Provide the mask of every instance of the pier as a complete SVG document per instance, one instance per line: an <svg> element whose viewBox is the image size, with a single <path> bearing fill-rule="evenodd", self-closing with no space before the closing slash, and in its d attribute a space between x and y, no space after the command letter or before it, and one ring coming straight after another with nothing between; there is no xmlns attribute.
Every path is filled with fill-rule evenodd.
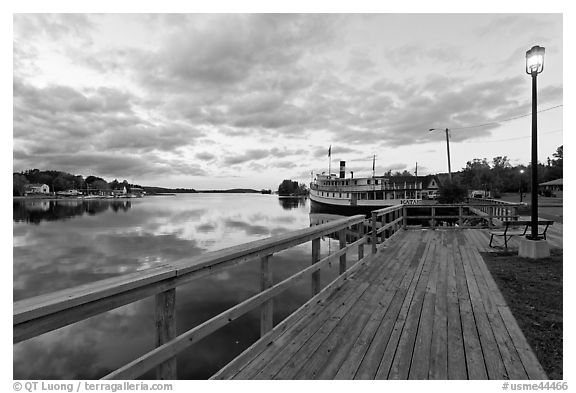
<svg viewBox="0 0 576 393"><path fill-rule="evenodd" d="M519 219L515 204L482 203L481 207L473 203L451 206L431 205L429 215L421 215L422 206L397 206L374 211L368 219L363 215L343 218L308 228L202 255L185 263L161 266L14 303L13 328L14 344L87 318L148 297L155 297L155 310L156 348L107 375L103 379L133 379L154 368L158 379L176 379L176 355L206 336L252 310L259 309L261 338L212 377L219 379L547 379L546 375L525 338L485 264L481 253L496 250L489 247L489 228L501 221ZM260 292L205 322L178 335L175 328L176 287L255 259L260 263ZM308 267L277 283L272 282L270 255L304 243L311 243L311 259ZM303 279L310 280L310 299L284 321L272 321L274 297ZM340 248L320 259L320 243L323 236L337 236ZM339 276L322 289L320 278L322 268L334 263L339 267ZM547 232L551 247L562 248L562 224L555 225ZM485 226L465 226L467 218L479 217L472 209L485 211ZM430 227L410 226L410 220L430 219ZM442 220L458 222L458 226L442 226ZM456 210L457 215L442 214L442 209ZM517 239L512 239L509 248L517 247ZM418 215L410 214L412 208L418 208Z"/></svg>

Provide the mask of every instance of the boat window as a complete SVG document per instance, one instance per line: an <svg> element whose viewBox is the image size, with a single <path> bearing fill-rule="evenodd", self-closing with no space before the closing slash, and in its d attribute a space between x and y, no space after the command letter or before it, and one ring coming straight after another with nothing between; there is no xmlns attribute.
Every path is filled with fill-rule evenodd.
<svg viewBox="0 0 576 393"><path fill-rule="evenodd" d="M367 184L371 184L371 180L367 180Z"/></svg>

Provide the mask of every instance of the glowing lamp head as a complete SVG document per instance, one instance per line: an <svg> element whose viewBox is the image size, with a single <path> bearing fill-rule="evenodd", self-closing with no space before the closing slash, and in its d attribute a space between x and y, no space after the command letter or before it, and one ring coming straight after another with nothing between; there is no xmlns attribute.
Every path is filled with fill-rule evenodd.
<svg viewBox="0 0 576 393"><path fill-rule="evenodd" d="M526 52L526 73L531 75L538 74L542 72L544 67L544 58L545 48L538 46L534 46Z"/></svg>
<svg viewBox="0 0 576 393"><path fill-rule="evenodd" d="M524 172L524 170L520 170L520 174L523 174Z"/></svg>

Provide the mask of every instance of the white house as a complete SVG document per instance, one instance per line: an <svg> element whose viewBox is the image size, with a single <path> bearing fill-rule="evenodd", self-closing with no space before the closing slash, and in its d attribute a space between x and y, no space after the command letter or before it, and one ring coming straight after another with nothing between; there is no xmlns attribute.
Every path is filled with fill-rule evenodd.
<svg viewBox="0 0 576 393"><path fill-rule="evenodd" d="M24 189L24 193L25 195L34 194L49 194L49 186L45 184L40 184L33 183L25 185Z"/></svg>

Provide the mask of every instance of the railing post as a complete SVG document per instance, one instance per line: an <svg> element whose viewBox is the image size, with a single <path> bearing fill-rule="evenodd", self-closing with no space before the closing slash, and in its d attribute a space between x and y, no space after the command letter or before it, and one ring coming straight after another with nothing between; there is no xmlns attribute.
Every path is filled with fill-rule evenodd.
<svg viewBox="0 0 576 393"><path fill-rule="evenodd" d="M346 232L347 228L344 228L339 231L339 243L340 249L342 249L346 247ZM347 263L346 258L346 253L340 256L339 270L339 274L342 274L346 272L346 267Z"/></svg>
<svg viewBox="0 0 576 393"><path fill-rule="evenodd" d="M377 223L376 225L377 218L377 214L376 212L372 212L372 254L375 254L377 251Z"/></svg>
<svg viewBox="0 0 576 393"><path fill-rule="evenodd" d="M493 205L491 205L489 206L488 215L488 226L491 228L493 225L492 221L493 217Z"/></svg>
<svg viewBox="0 0 576 393"><path fill-rule="evenodd" d="M155 296L155 346L158 347L170 341L176 337L176 317L175 313L176 289L174 288L160 293ZM157 366L156 369L156 379L161 380L177 380L177 365L176 356L172 358Z"/></svg>
<svg viewBox="0 0 576 393"><path fill-rule="evenodd" d="M406 206L403 206L402 210L403 220L403 229L405 230L407 227L407 210Z"/></svg>
<svg viewBox="0 0 576 393"><path fill-rule="evenodd" d="M460 204L459 209L459 214L458 223L461 228L463 225L463 208Z"/></svg>
<svg viewBox="0 0 576 393"><path fill-rule="evenodd" d="M432 206L431 209L431 216L432 226L433 228L436 227L436 222L435 218L436 214L436 210L434 206Z"/></svg>
<svg viewBox="0 0 576 393"><path fill-rule="evenodd" d="M312 239L312 265L320 260L320 238ZM311 286L312 284L312 296L314 296L320 292L320 270L312 273L311 277L312 281Z"/></svg>
<svg viewBox="0 0 576 393"><path fill-rule="evenodd" d="M260 312L260 335L262 336L273 328L273 299L269 299L269 300L262 304ZM263 291L269 288L273 285L273 281L272 270L270 266L270 260L269 262L270 254L265 256L261 257L260 261L261 271L260 287L261 291Z"/></svg>
<svg viewBox="0 0 576 393"><path fill-rule="evenodd" d="M364 222L358 224L359 229L358 232L358 240L362 239L364 236ZM364 244L360 244L358 247L358 260L360 260L364 258Z"/></svg>

